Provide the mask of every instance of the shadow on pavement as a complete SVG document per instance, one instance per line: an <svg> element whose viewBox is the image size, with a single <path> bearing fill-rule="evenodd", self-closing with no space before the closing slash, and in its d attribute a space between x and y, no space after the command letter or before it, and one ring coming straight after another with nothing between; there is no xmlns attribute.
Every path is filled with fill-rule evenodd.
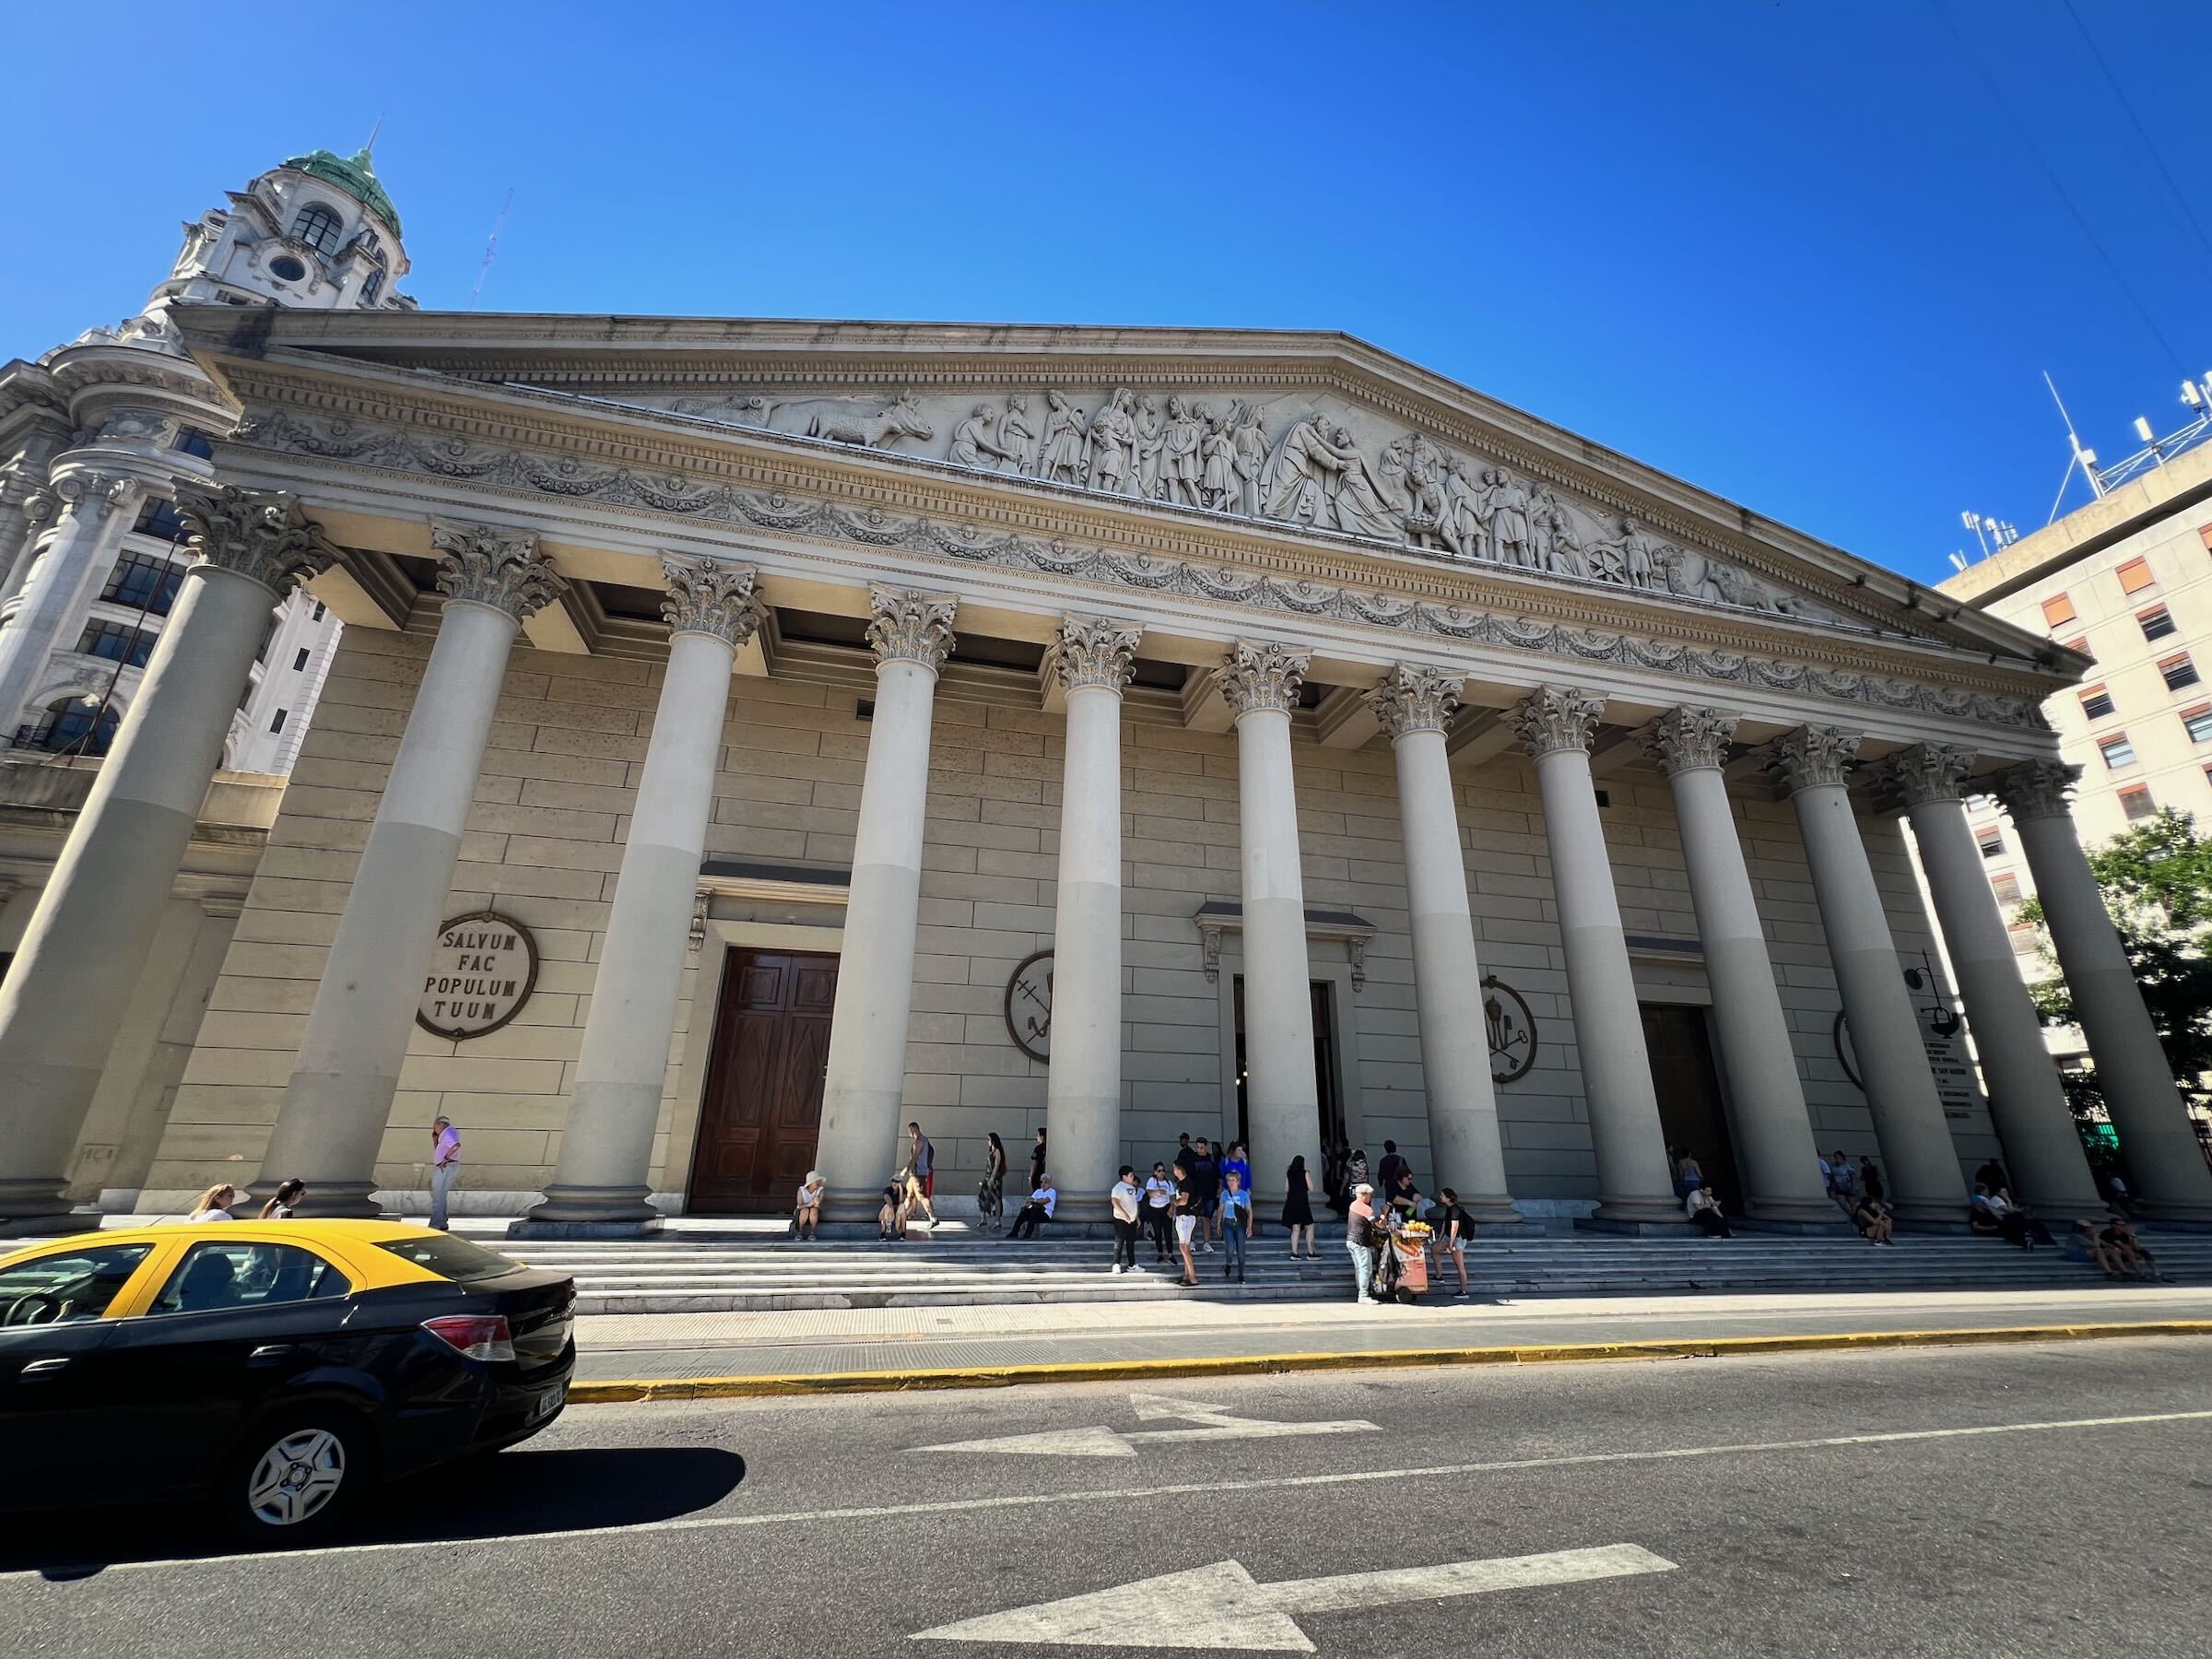
<svg viewBox="0 0 2212 1659"><path fill-rule="evenodd" d="M665 1447L518 1451L435 1469L382 1489L346 1531L321 1543L327 1547L449 1542L636 1525L672 1520L711 1509L736 1489L747 1475L743 1457L718 1448ZM0 1520L0 1572L34 1571L56 1583L94 1576L107 1566L132 1561L195 1559L267 1550L237 1543L206 1508L178 1505L57 1512Z"/></svg>

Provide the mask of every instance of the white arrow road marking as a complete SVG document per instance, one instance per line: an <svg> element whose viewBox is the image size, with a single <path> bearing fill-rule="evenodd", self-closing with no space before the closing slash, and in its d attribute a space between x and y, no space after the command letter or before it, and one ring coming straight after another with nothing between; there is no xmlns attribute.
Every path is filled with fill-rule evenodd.
<svg viewBox="0 0 2212 1659"><path fill-rule="evenodd" d="M1317 1651L1292 1615L1347 1611L1405 1602L1673 1571L1677 1564L1635 1545L1621 1545L1259 1584L1241 1563L1230 1560L917 1632L912 1640L1306 1653Z"/></svg>
<svg viewBox="0 0 2212 1659"><path fill-rule="evenodd" d="M1191 1429L1120 1431L1100 1426L972 1440L915 1448L920 1451L1099 1457L1135 1457L1137 1443L1267 1438L1380 1431L1379 1426L1364 1419L1300 1422L1241 1418L1226 1413L1218 1406L1141 1394L1129 1396L1139 1420L1183 1419L1204 1425Z"/></svg>

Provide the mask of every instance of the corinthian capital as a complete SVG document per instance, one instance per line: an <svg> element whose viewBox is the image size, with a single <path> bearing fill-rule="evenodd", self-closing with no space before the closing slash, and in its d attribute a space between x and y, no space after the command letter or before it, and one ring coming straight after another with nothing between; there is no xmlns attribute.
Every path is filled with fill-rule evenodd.
<svg viewBox="0 0 2212 1659"><path fill-rule="evenodd" d="M871 589L872 619L865 637L880 665L896 661L916 662L935 673L940 670L953 644L952 625L958 602L950 597L928 594L919 591L876 587Z"/></svg>
<svg viewBox="0 0 2212 1659"><path fill-rule="evenodd" d="M1960 785L1973 763L1973 750L1921 743L1897 752L1884 763L1888 777L1906 806L1960 799Z"/></svg>
<svg viewBox="0 0 2212 1659"><path fill-rule="evenodd" d="M431 527L432 547L441 556L435 583L449 603L473 603L498 609L521 624L557 597L565 584L538 548L535 535L527 532L434 519Z"/></svg>
<svg viewBox="0 0 2212 1659"><path fill-rule="evenodd" d="M1221 682L1222 695L1238 716L1255 712L1288 712L1296 706L1312 655L1275 641L1256 642L1240 640L1232 646L1226 658Z"/></svg>
<svg viewBox="0 0 2212 1659"><path fill-rule="evenodd" d="M1515 707L1511 716L1513 732L1532 758L1539 759L1553 753L1570 750L1587 750L1601 721L1605 700L1573 688L1547 685L1538 688Z"/></svg>
<svg viewBox="0 0 2212 1659"><path fill-rule="evenodd" d="M1765 764L1769 771L1779 776L1791 794L1814 787L1843 785L1855 759L1862 737L1841 727L1806 724L1783 735L1768 747Z"/></svg>
<svg viewBox="0 0 2212 1659"><path fill-rule="evenodd" d="M1063 691L1100 688L1119 693L1128 683L1133 672L1134 653L1141 635L1139 627L1100 619L1071 616L1065 618L1049 651L1050 670Z"/></svg>
<svg viewBox="0 0 2212 1659"><path fill-rule="evenodd" d="M1665 776L1672 778L1679 773L1721 768L1740 717L1702 707L1679 706L1650 722L1638 735L1641 746Z"/></svg>
<svg viewBox="0 0 2212 1659"><path fill-rule="evenodd" d="M665 554L662 562L665 589L660 611L675 634L703 633L718 638L735 648L748 641L763 620L765 607L758 590L758 572L753 568Z"/></svg>
<svg viewBox="0 0 2212 1659"><path fill-rule="evenodd" d="M293 582L304 580L330 567L338 551L319 528L307 520L299 500L288 492L254 490L219 484L211 489L181 491L176 501L186 531L185 545L199 563L243 577L282 597Z"/></svg>
<svg viewBox="0 0 2212 1659"><path fill-rule="evenodd" d="M99 522L119 510L128 512L135 510L146 488L141 481L132 477L74 469L53 482L52 491L75 517Z"/></svg>
<svg viewBox="0 0 2212 1659"><path fill-rule="evenodd" d="M2080 778L2082 768L2051 759L2020 763L1997 774L1994 781L1994 791L2016 822L2033 818L2071 817L2068 792Z"/></svg>
<svg viewBox="0 0 2212 1659"><path fill-rule="evenodd" d="M1361 694L1385 732L1394 740L1413 733L1446 731L1459 707L1465 677L1458 673L1431 666L1398 664L1375 686Z"/></svg>

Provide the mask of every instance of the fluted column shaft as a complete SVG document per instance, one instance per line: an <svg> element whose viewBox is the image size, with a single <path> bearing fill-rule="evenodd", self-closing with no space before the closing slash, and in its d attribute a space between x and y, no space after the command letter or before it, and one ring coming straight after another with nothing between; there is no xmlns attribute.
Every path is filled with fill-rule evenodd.
<svg viewBox="0 0 2212 1659"><path fill-rule="evenodd" d="M1590 769L1588 750L1604 702L1567 688L1546 686L1517 709L1514 726L1534 760L1541 796L1577 1046L1598 1174L1599 1204L1589 1223L1602 1229L1639 1230L1688 1224L1682 1206L1676 1199L1634 982Z"/></svg>
<svg viewBox="0 0 2212 1659"><path fill-rule="evenodd" d="M1997 792L2010 813L2035 882L2063 973L2073 994L2076 1014L2094 1058L2098 1082L2145 1214L2171 1224L2212 1227L2212 1176L2102 895L2080 844L2065 796L2079 770L2054 760L2014 767L1997 779Z"/></svg>
<svg viewBox="0 0 2212 1659"><path fill-rule="evenodd" d="M50 529L32 537L9 572L12 592L0 629L0 721L10 729L40 686L53 651L74 643L94 595L104 582L153 480L142 471L100 468L78 456L65 455L56 465L53 492L61 508Z"/></svg>
<svg viewBox="0 0 2212 1659"><path fill-rule="evenodd" d="M228 489L187 502L193 563L117 735L33 912L0 997L0 1232L67 1230L76 1225L62 1196L65 1171L148 952L157 934L272 606L298 575L325 564L332 551L287 496Z"/></svg>
<svg viewBox="0 0 2212 1659"><path fill-rule="evenodd" d="M443 556L438 580L446 598L437 635L325 963L262 1167L263 1186L297 1175L308 1181L312 1214L372 1215L375 1170L513 641L522 622L557 594L559 582L529 535L438 522L432 542Z"/></svg>
<svg viewBox="0 0 2212 1659"><path fill-rule="evenodd" d="M1075 1220L1105 1220L1119 1163L1122 1054L1122 914L1121 707L1140 630L1109 622L1070 617L1054 641L1049 668L1066 699L1065 748L1059 834L1046 1125L1061 1211Z"/></svg>
<svg viewBox="0 0 2212 1659"><path fill-rule="evenodd" d="M1775 745L1773 765L1790 789L1862 1083L1887 1171L1892 1201L1900 1224L1952 1228L1964 1222L1966 1195L1960 1170L1884 909L1844 780L1860 739L1835 728L1807 726L1788 735Z"/></svg>
<svg viewBox="0 0 2212 1659"><path fill-rule="evenodd" d="M1452 1185L1477 1221L1512 1224L1523 1220L1508 1193L1492 1075L1483 1023L1469 1013L1481 982L1444 732L1458 705L1463 677L1443 670L1400 665L1366 696L1392 741L1398 782L1415 972L1415 990L1433 1166L1437 1185Z"/></svg>
<svg viewBox="0 0 2212 1659"><path fill-rule="evenodd" d="M1736 718L1699 708L1674 710L1645 730L1645 745L1668 780L1675 804L1712 1006L1722 1068L1726 1078L1735 1149L1746 1182L1747 1219L1784 1228L1834 1229L1843 1224L1819 1177L1818 1159L1794 1048L1721 766Z"/></svg>
<svg viewBox="0 0 2212 1659"><path fill-rule="evenodd" d="M872 1215L886 1177L903 1159L899 1142L912 998L935 686L952 641L953 600L903 590L877 589L868 637L877 659L877 687L865 769L827 1068L817 1160L829 1187L828 1209L834 1219L859 1220Z"/></svg>
<svg viewBox="0 0 2212 1659"><path fill-rule="evenodd" d="M1973 757L1968 750L1916 744L1888 762L1902 795L1970 1026L2016 1198L2052 1216L2098 1214L2101 1208L2080 1139L1987 876L1983 858L1967 821L1959 788Z"/></svg>
<svg viewBox="0 0 2212 1659"><path fill-rule="evenodd" d="M755 571L748 568L667 558L663 611L672 628L669 654L600 957L553 1180L525 1221L510 1230L521 1235L549 1230L637 1231L658 1227L658 1213L649 1202L651 1164L714 788L735 654L761 621Z"/></svg>
<svg viewBox="0 0 2212 1659"><path fill-rule="evenodd" d="M1303 1154L1309 1169L1320 1169L1319 1097L1314 1048L1310 968L1290 738L1290 711L1295 706L1310 656L1277 643L1240 641L1231 650L1223 674L1222 691L1234 712L1238 751L1247 1117L1255 1179L1266 1180Z"/></svg>

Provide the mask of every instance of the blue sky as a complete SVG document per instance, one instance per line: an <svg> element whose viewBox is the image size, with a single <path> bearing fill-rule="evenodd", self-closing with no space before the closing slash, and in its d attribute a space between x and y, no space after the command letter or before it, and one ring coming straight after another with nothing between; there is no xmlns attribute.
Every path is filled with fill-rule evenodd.
<svg viewBox="0 0 2212 1659"><path fill-rule="evenodd" d="M2086 438L2109 462L2133 448L2131 418L2178 426L2181 379L2212 371L2211 6L2174 1L1968 0L1526 0L1511 5L718 6L263 6L243 0L211 12L88 3L6 7L0 60L76 67L16 77L0 110L0 357L26 356L134 310L175 253L178 224L290 152L357 147L382 114L376 162L406 220L411 290L427 309L465 307L502 198L515 194L480 303L487 310L1338 327L1898 570L1933 579L1963 544L1962 507L2040 527L2065 467L2065 437L2040 375L2051 371ZM2077 17L2127 98L2124 105L2085 45Z"/></svg>

